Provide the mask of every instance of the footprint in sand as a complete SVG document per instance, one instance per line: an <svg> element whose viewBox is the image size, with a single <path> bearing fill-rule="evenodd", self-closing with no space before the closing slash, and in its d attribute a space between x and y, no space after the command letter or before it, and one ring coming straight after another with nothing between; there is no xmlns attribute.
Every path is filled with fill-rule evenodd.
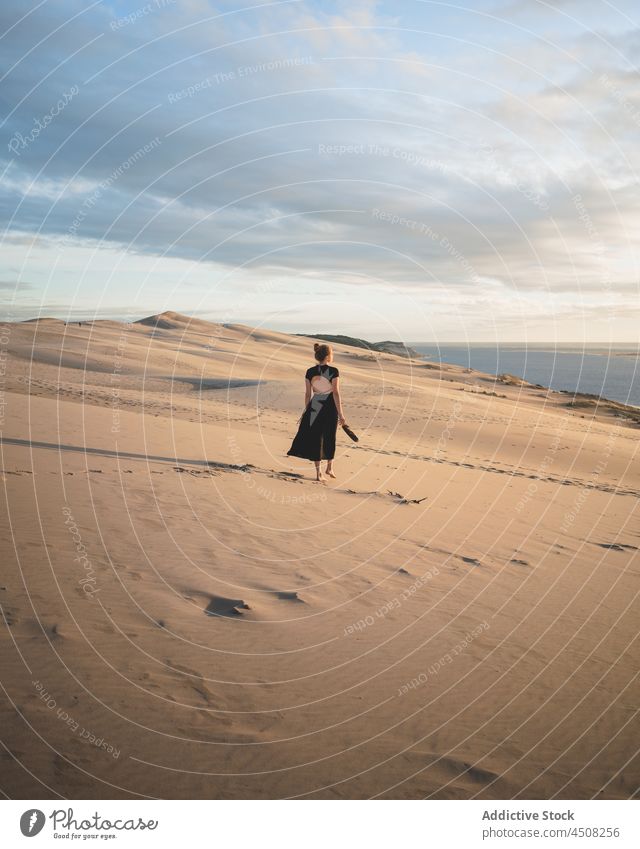
<svg viewBox="0 0 640 849"><path fill-rule="evenodd" d="M188 601L194 601L194 597L199 597L207 600L207 604L204 610L205 614L209 616L230 617L242 615L242 610L251 610L251 607L241 599L233 599L215 595L198 590L190 589L184 589L182 592L183 598Z"/></svg>
<svg viewBox="0 0 640 849"><path fill-rule="evenodd" d="M11 628L20 622L20 617L19 619L17 608L14 608L3 605L2 610L2 617L7 627Z"/></svg>
<svg viewBox="0 0 640 849"><path fill-rule="evenodd" d="M243 600L212 596L209 603L205 609L205 613L210 616L218 616L225 617L241 615L243 608L247 610L252 609Z"/></svg>
<svg viewBox="0 0 640 849"><path fill-rule="evenodd" d="M460 558L463 562L471 565L480 566L482 565L480 561L478 559L471 557L461 556Z"/></svg>
<svg viewBox="0 0 640 849"><path fill-rule="evenodd" d="M207 686L201 673L194 669L174 663L167 659L165 662L168 668L178 673L183 676L181 682L188 690L192 690L208 704L211 704L215 699L215 695Z"/></svg>
<svg viewBox="0 0 640 849"><path fill-rule="evenodd" d="M280 600L291 601L301 603L305 603L303 599L299 597L297 591L272 591L275 596Z"/></svg>
<svg viewBox="0 0 640 849"><path fill-rule="evenodd" d="M198 477L209 477L216 476L218 473L212 469L200 470L183 468L185 467L176 466L173 470L180 473L187 474Z"/></svg>
<svg viewBox="0 0 640 849"><path fill-rule="evenodd" d="M473 786L493 784L499 777L495 772L452 757L432 755L433 759L430 765L436 770L441 771L448 777L448 783L454 786Z"/></svg>

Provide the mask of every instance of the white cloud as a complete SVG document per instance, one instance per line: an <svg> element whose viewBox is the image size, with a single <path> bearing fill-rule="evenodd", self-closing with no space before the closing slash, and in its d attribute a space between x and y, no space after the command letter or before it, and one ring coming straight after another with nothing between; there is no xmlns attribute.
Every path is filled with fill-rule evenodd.
<svg viewBox="0 0 640 849"><path fill-rule="evenodd" d="M204 262L211 293L231 279L239 288L274 273L296 284L328 280L343 287L437 299L445 288L450 304L472 301L479 317L500 313L522 322L521 299L543 292L564 321L556 296L579 318L585 293L607 305L614 296L631 308L637 302L639 213L637 207L638 130L640 126L640 78L624 62L638 42L637 26L619 14L606 35L594 27L600 4L565 3L555 14L536 3L515 3L492 13L512 15L506 24L469 13L476 43L452 36L447 20L393 8L389 15L371 1L323 12L309 2L282 4L249 14L200 2L171 4L113 33L109 8L100 5L63 28L26 61L19 61L35 42L83 6L75 2L45 4L28 27L16 27L7 59L19 62L5 83L12 104L34 90L3 128L8 136L29 126L34 115L45 114L62 90L78 83L80 94L11 166L3 182L0 211L32 279L58 256L58 273L73 276L100 249L109 263L124 250L150 258L157 272L144 277L149 295L167 296L173 262ZM75 246L59 257L54 240L66 236L85 199L133 152L157 136L162 142L128 169L91 204L73 234ZM375 207L424 228L391 224L370 214ZM47 77L61 58L98 36L92 45ZM3 6L5 23L21 12L16 2ZM319 145L352 148L352 152L322 154ZM186 96L169 97L207 79L211 82ZM39 234L32 251L28 233Z"/></svg>

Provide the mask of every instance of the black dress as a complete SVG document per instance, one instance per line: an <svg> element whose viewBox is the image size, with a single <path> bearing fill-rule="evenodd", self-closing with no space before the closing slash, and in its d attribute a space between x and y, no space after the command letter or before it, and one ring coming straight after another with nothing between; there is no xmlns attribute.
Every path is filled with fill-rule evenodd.
<svg viewBox="0 0 640 849"><path fill-rule="evenodd" d="M338 414L333 395L333 390L325 393L316 393L312 395L311 399L299 421L298 431L287 455L315 461L326 460L333 460L335 453L336 436L338 420ZM305 376L310 383L314 377L322 376L331 382L340 375L338 369L330 365L323 365L319 364L308 369Z"/></svg>

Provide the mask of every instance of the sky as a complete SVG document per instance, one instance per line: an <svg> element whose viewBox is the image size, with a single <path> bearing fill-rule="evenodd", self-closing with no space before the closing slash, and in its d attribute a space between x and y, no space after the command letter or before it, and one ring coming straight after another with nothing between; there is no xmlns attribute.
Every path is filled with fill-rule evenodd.
<svg viewBox="0 0 640 849"><path fill-rule="evenodd" d="M210 2L206 0L103 0L4 0L0 9L0 215L0 318L15 321L40 316L131 320L170 309L213 321L238 322L291 332L343 333L376 340L506 343L637 343L640 324L638 171L640 160L640 8L635 0L474 0L446 2Z"/></svg>

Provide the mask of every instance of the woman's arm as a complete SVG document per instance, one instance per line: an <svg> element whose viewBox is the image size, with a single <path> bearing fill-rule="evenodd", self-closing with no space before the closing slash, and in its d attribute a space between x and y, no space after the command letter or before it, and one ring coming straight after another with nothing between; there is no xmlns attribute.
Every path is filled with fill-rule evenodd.
<svg viewBox="0 0 640 849"><path fill-rule="evenodd" d="M305 411L309 403L311 398L312 390L311 384L309 380L305 378L305 397L304 406Z"/></svg>
<svg viewBox="0 0 640 849"><path fill-rule="evenodd" d="M332 382L333 390L333 394L336 407L338 412L339 420L341 425L345 423L345 418L343 413L342 406L340 391L339 377L334 377Z"/></svg>

